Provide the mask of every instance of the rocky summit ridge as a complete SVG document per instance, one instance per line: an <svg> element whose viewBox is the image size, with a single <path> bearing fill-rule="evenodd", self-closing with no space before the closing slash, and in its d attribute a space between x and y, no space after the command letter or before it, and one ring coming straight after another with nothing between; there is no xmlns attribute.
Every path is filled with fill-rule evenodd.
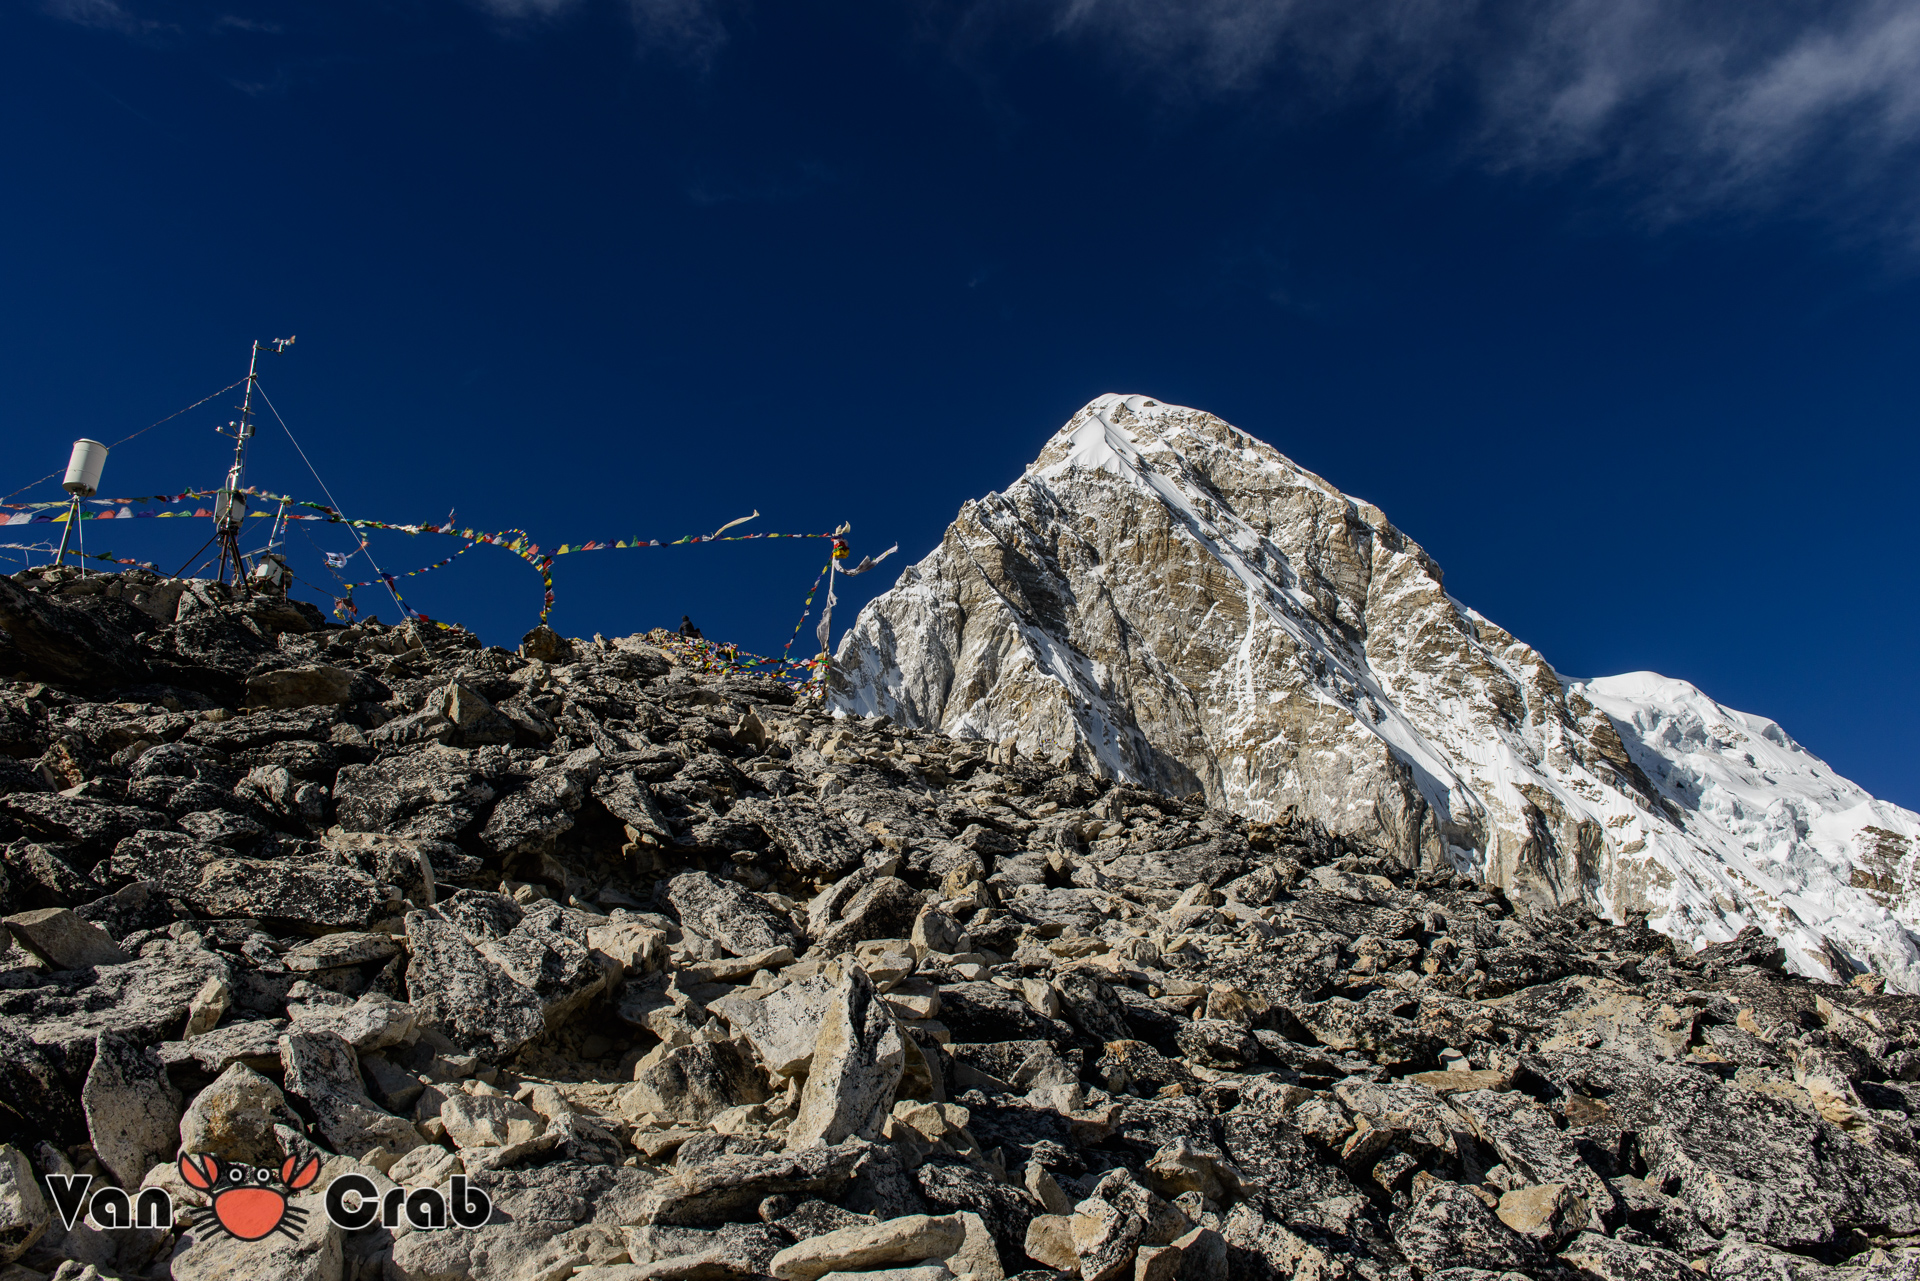
<svg viewBox="0 0 1920 1281"><path fill-rule="evenodd" d="M1758 928L1696 952L1649 928L1394 858L1293 814L1263 821L990 743L832 711L661 633L571 642L540 628L513 653L451 628L324 625L312 610L196 582L54 572L0 580L0 749L0 1278L213 1281L765 1281L1514 1281L1916 1281L1920 1276L1920 998L1798 977ZM316 1203L290 1233L246 1243L212 1229L175 1162L184 1153L267 1167L310 1155L385 1192L470 1181L492 1197L493 1218L477 1230L334 1226ZM171 1194L174 1223L116 1232L54 1213L44 1175Z"/></svg>
<svg viewBox="0 0 1920 1281"><path fill-rule="evenodd" d="M1835 773L1769 720L1724 708L1692 686L1644 672L1586 682L1561 677L1542 655L1448 593L1435 561L1373 505L1350 496L1217 416L1139 396L1106 395L1076 413L1014 484L964 506L936 549L863 610L836 653L835 707L1020 748L1131 785L1206 798L1255 820L1310 820L1410 868L1455 868L1530 904L1584 904L1619 923L1635 913L1691 947L1730 940L1752 925L1780 941L1797 973L1842 981L1872 971L1901 991L1920 989L1920 815L1876 799Z"/></svg>

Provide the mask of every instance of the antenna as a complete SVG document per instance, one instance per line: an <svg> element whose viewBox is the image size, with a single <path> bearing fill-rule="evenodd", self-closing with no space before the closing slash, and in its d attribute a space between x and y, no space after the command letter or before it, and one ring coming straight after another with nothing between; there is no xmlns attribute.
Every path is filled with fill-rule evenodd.
<svg viewBox="0 0 1920 1281"><path fill-rule="evenodd" d="M239 535L246 516L246 495L243 488L247 443L254 434L252 399L257 386L258 359L264 348L270 345L278 355L295 342L294 336L264 344L257 340L253 341L239 419L228 423L228 430L215 429L235 442L234 456L223 488L219 491L214 511L215 538L221 550L216 579L223 581L231 574L233 584L245 590L248 567L239 548Z"/></svg>

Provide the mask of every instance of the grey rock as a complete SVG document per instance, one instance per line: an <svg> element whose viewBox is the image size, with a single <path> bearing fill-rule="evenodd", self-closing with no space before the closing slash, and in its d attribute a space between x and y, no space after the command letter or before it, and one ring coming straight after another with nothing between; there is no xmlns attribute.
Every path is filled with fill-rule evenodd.
<svg viewBox="0 0 1920 1281"><path fill-rule="evenodd" d="M499 855L509 856L538 849L573 828L576 814L601 771L601 756L597 749L587 748L570 754L560 765L542 771L523 787L500 798L481 830L479 838Z"/></svg>
<svg viewBox="0 0 1920 1281"><path fill-rule="evenodd" d="M1684 1257L1659 1248L1609 1239L1596 1233L1581 1233L1560 1255L1560 1259L1578 1269L1584 1274L1606 1281L1695 1281L1700 1274L1693 1271Z"/></svg>
<svg viewBox="0 0 1920 1281"><path fill-rule="evenodd" d="M1817 1114L1766 1091L1723 1086L1701 1072L1674 1067L1638 1071L1616 1061L1604 1069L1612 1124L1637 1129L1639 1154L1647 1165L1646 1181L1656 1187L1678 1184L1677 1197L1712 1237L1737 1233L1754 1242L1788 1250L1820 1247L1850 1228L1880 1226L1896 1235L1920 1231L1920 1179L1911 1166L1857 1140Z"/></svg>
<svg viewBox="0 0 1920 1281"><path fill-rule="evenodd" d="M480 1045L497 1054L509 1054L547 1029L540 997L476 948L466 933L435 908L406 914L409 957L405 978L410 1002L423 1026L435 1029L461 1045Z"/></svg>
<svg viewBox="0 0 1920 1281"><path fill-rule="evenodd" d="M1022 999L986 982L970 981L940 986L942 1022L949 1027L956 1042L983 1043L1017 1040L1050 1040L1069 1029L1038 1014Z"/></svg>
<svg viewBox="0 0 1920 1281"><path fill-rule="evenodd" d="M178 820L182 829L198 841L236 852L243 852L267 833L268 828L251 817L224 810L205 810L186 813Z"/></svg>
<svg viewBox="0 0 1920 1281"><path fill-rule="evenodd" d="M0 803L0 814L14 821L22 835L44 842L58 842L68 847L71 862L76 868L89 867L94 859L108 855L120 841L142 830L163 828L169 823L165 814L150 809L67 794L26 793L7 796Z"/></svg>
<svg viewBox="0 0 1920 1281"><path fill-rule="evenodd" d="M903 938L910 933L923 905L923 896L904 881L891 877L878 877L848 901L838 917L816 940L810 956L829 957L842 954L869 940Z"/></svg>
<svg viewBox="0 0 1920 1281"><path fill-rule="evenodd" d="M149 1169L173 1156L181 1121L181 1098L168 1079L164 1066L149 1048L121 1034L106 1032L97 1037L96 1052L81 1093L89 1138L101 1163L123 1189L137 1188Z"/></svg>
<svg viewBox="0 0 1920 1281"><path fill-rule="evenodd" d="M556 1026L608 990L623 976L620 962L590 946L590 918L547 900L529 905L506 933L484 938L478 931L470 935L482 954L509 977L534 993L548 1027ZM482 892L462 889L444 901L457 920L463 902L480 897Z"/></svg>
<svg viewBox="0 0 1920 1281"><path fill-rule="evenodd" d="M1209 1068L1223 1068L1230 1071L1251 1068L1260 1061L1260 1043L1247 1028L1220 1018L1204 1018L1180 1026L1179 1045L1193 1061Z"/></svg>
<svg viewBox="0 0 1920 1281"><path fill-rule="evenodd" d="M353 688L353 673L345 669L321 664L304 664L249 676L246 682L247 705L251 707L276 709L345 704L351 700Z"/></svg>
<svg viewBox="0 0 1920 1281"><path fill-rule="evenodd" d="M328 832L323 843L337 861L366 874L379 883L397 885L416 905L430 905L482 871L484 861L448 841L424 837L402 837L382 833L334 831Z"/></svg>
<svg viewBox="0 0 1920 1281"><path fill-rule="evenodd" d="M905 1070L905 1047L894 1018L863 969L852 966L828 1006L820 1028L798 1113L789 1127L787 1142L790 1149L837 1144L850 1137L877 1139L894 1102L894 1092Z"/></svg>
<svg viewBox="0 0 1920 1281"><path fill-rule="evenodd" d="M0 583L0 629L7 633L26 668L43 679L92 688L138 683L149 676L149 653L131 637L151 624L131 606L115 602L67 603L33 593L9 579Z"/></svg>
<svg viewBox="0 0 1920 1281"><path fill-rule="evenodd" d="M669 1281L674 1278L765 1276L774 1258L792 1239L785 1231L771 1224L728 1224L712 1230L677 1227L646 1226L628 1229L623 1233L631 1265L615 1265L598 1279L586 1272L587 1281Z"/></svg>
<svg viewBox="0 0 1920 1281"><path fill-rule="evenodd" d="M252 803L271 816L279 826L316 834L323 829L328 792L324 784L300 778L284 766L270 763L252 768L235 788L235 798Z"/></svg>
<svg viewBox="0 0 1920 1281"><path fill-rule="evenodd" d="M947 1157L933 1157L913 1171L913 1178L927 1205L936 1212L976 1214L982 1220L998 1248L1002 1268L1009 1273L1025 1268L1025 1240L1034 1209L1022 1192L970 1164Z"/></svg>
<svg viewBox="0 0 1920 1281"><path fill-rule="evenodd" d="M287 1092L306 1106L313 1116L317 1130L334 1151L359 1159L379 1148L396 1157L420 1145L423 1140L412 1124L381 1109L366 1094L354 1048L335 1034L294 1031L281 1036L280 1051Z"/></svg>
<svg viewBox="0 0 1920 1281"><path fill-rule="evenodd" d="M405 755L383 758L373 764L342 766L335 783L334 798L338 822L345 831L424 836L444 840L477 820L481 809L496 798L493 783L505 763L487 754L490 749L466 750L435 746ZM432 818L431 831L408 830L423 818Z"/></svg>
<svg viewBox="0 0 1920 1281"><path fill-rule="evenodd" d="M526 1143L542 1135L547 1127L546 1119L529 1107L510 1098L454 1091L446 1096L439 1114L448 1136L459 1149L502 1148Z"/></svg>
<svg viewBox="0 0 1920 1281"><path fill-rule="evenodd" d="M638 1105L664 1119L691 1125L703 1125L716 1113L730 1107L763 1102L770 1096L763 1071L732 1041L702 1041L669 1050L663 1057L641 1070L627 1093Z"/></svg>
<svg viewBox="0 0 1920 1281"><path fill-rule="evenodd" d="M787 918L738 882L722 880L708 873L695 871L681 874L669 882L667 895L684 925L717 942L735 956L747 956L785 946L798 952L803 945Z"/></svg>
<svg viewBox="0 0 1920 1281"><path fill-rule="evenodd" d="M170 1068L190 1064L207 1076L218 1076L233 1064L240 1063L258 1072L279 1067L279 1038L288 1023L284 1018L273 1018L232 1023L186 1040L162 1042L157 1051L162 1066Z"/></svg>
<svg viewBox="0 0 1920 1281"><path fill-rule="evenodd" d="M1601 1228L1601 1218L1611 1216L1614 1199L1610 1186L1581 1159L1571 1137L1556 1125L1552 1114L1534 1100L1522 1093L1481 1090L1452 1094L1447 1102L1453 1111L1468 1119L1481 1140L1491 1146L1504 1164L1529 1184L1560 1183L1581 1198L1588 1207L1592 1218L1586 1226Z"/></svg>
<svg viewBox="0 0 1920 1281"><path fill-rule="evenodd" d="M825 1012L834 995L834 985L823 976L817 974L791 983L763 997L733 993L711 1002L708 1008L722 1017L749 1041L761 1062L777 1076L792 1076L806 1069L811 1061Z"/></svg>
<svg viewBox="0 0 1920 1281"><path fill-rule="evenodd" d="M140 1044L156 1044L177 1035L185 1023L190 1003L210 978L228 978L229 965L214 953L186 944L156 940L145 944L137 960L76 972L70 980L0 993L0 1123L12 1113L22 1134L54 1132L73 1136L64 1141L76 1142L84 1132L79 1095L100 1032L120 1032Z"/></svg>
<svg viewBox="0 0 1920 1281"><path fill-rule="evenodd" d="M736 804L731 816L759 827L769 841L783 853L788 864L798 873L819 880L837 879L858 866L872 842L867 833L853 829L835 816L818 811L791 798L761 799L751 798Z"/></svg>
<svg viewBox="0 0 1920 1281"><path fill-rule="evenodd" d="M149 829L137 832L119 841L114 848L109 863L112 875L121 880L144 882L165 895L179 897L199 892L201 870L208 864L231 855L229 850L180 832Z"/></svg>
<svg viewBox="0 0 1920 1281"><path fill-rule="evenodd" d="M40 957L55 970L75 970L100 965L124 964L132 959L103 928L64 908L51 908L16 914L5 918L4 923L14 939Z"/></svg>
<svg viewBox="0 0 1920 1281"><path fill-rule="evenodd" d="M771 1258L767 1271L779 1281L815 1281L827 1273L843 1270L866 1272L888 1264L918 1263L930 1259L944 1259L956 1252L964 1240L964 1229L957 1216L910 1215L866 1225L851 1226L810 1237L784 1249Z"/></svg>
<svg viewBox="0 0 1920 1281"><path fill-rule="evenodd" d="M1101 1043L1129 1039L1131 1035L1125 1016L1125 1008L1108 983L1082 969L1071 969L1058 975L1054 982L1066 1018L1091 1038Z"/></svg>
<svg viewBox="0 0 1920 1281"><path fill-rule="evenodd" d="M533 850L571 830L575 822L574 816L549 787L536 786L509 794L498 802L480 833L481 839L498 854L511 855Z"/></svg>
<svg viewBox="0 0 1920 1281"><path fill-rule="evenodd" d="M610 768L593 784L593 794L610 813L634 830L653 838L656 842L669 843L674 840L674 834L645 780L629 769Z"/></svg>
<svg viewBox="0 0 1920 1281"><path fill-rule="evenodd" d="M21 908L55 907L82 904L99 896L104 887L89 874L78 869L61 856L61 850L74 847L21 839L0 848L0 873L8 883L8 901Z"/></svg>
<svg viewBox="0 0 1920 1281"><path fill-rule="evenodd" d="M25 1155L12 1146L0 1144L0 1268L12 1264L46 1232L52 1221L52 1216L31 1163Z"/></svg>
<svg viewBox="0 0 1920 1281"><path fill-rule="evenodd" d="M350 931L343 931L320 936L297 945L281 955L282 963L295 972L310 972L385 960L399 953L399 947L389 935Z"/></svg>
<svg viewBox="0 0 1920 1281"><path fill-rule="evenodd" d="M237 1061L195 1097L181 1118L179 1134L182 1153L214 1155L223 1160L247 1164L277 1166L282 1159L282 1148L276 1127L301 1127L277 1084Z"/></svg>
<svg viewBox="0 0 1920 1281"><path fill-rule="evenodd" d="M134 882L112 893L83 904L75 910L77 915L100 926L117 943L137 931L164 927L174 919L174 909L145 882Z"/></svg>
<svg viewBox="0 0 1920 1281"><path fill-rule="evenodd" d="M417 1017L413 1008L380 992L366 992L355 1001L343 1005L291 1004L287 1007L291 1018L289 1032L337 1036L362 1054L400 1045L413 1032Z"/></svg>
<svg viewBox="0 0 1920 1281"><path fill-rule="evenodd" d="M838 1197L876 1148L857 1140L830 1146L817 1146L797 1151L724 1157L689 1170L680 1170L646 1191L634 1223L701 1226L747 1217L769 1196Z"/></svg>
<svg viewBox="0 0 1920 1281"><path fill-rule="evenodd" d="M305 860L220 858L201 867L198 883L182 895L209 916L279 920L319 926L364 927L388 900L380 886L364 873L336 864Z"/></svg>
<svg viewBox="0 0 1920 1281"><path fill-rule="evenodd" d="M1458 1184L1436 1179L1393 1224L1394 1241L1410 1262L1429 1273L1452 1267L1472 1267L1498 1271L1535 1268L1545 1261L1535 1246L1503 1224L1477 1194Z"/></svg>

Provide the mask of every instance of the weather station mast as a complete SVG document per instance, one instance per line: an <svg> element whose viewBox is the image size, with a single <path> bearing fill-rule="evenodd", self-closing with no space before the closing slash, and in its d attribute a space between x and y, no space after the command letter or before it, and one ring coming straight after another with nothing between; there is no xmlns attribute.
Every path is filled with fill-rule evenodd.
<svg viewBox="0 0 1920 1281"><path fill-rule="evenodd" d="M214 509L215 540L219 547L219 563L214 580L226 581L230 575L233 586L245 590L248 567L240 549L239 538L246 516L247 495L244 486L247 444L254 434L252 401L256 390L258 359L268 345L278 355L295 342L296 336L265 343L254 340L238 420L229 422L226 429L216 428L216 432L235 440L234 456L225 484L218 494Z"/></svg>

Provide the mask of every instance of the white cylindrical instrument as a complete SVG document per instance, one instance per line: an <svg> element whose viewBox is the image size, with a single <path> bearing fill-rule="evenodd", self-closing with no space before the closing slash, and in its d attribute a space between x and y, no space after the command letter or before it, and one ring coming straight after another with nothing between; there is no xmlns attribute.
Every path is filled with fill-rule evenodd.
<svg viewBox="0 0 1920 1281"><path fill-rule="evenodd" d="M83 438L74 442L63 485L67 491L77 497L91 497L96 493L109 447L95 440Z"/></svg>

